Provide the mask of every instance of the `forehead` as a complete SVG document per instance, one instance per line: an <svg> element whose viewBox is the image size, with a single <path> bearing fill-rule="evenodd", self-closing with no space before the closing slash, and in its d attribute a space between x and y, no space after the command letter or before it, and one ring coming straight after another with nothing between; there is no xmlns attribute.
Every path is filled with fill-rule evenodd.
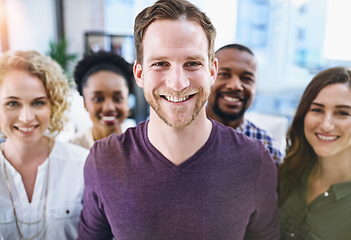
<svg viewBox="0 0 351 240"><path fill-rule="evenodd" d="M1 99L9 97L15 97L26 100L30 100L35 98L47 96L47 92L42 81L39 78L24 71L15 70L6 74L0 87L0 95Z"/></svg>
<svg viewBox="0 0 351 240"><path fill-rule="evenodd" d="M219 64L219 68L230 68L230 69L239 67L248 70L255 73L257 72L257 62L254 56L251 54L247 52L232 48L224 48L226 49L219 50L215 55L218 60Z"/></svg>
<svg viewBox="0 0 351 240"><path fill-rule="evenodd" d="M321 90L314 101L315 102L320 102L320 103L333 105L346 104L351 106L351 88L346 84L337 83L335 84L328 85Z"/></svg>
<svg viewBox="0 0 351 240"><path fill-rule="evenodd" d="M126 80L122 75L109 71L107 71L103 70L105 71L100 71L89 76L85 85L84 84L83 92L86 88L89 92L94 91L119 91L123 90L128 89Z"/></svg>
<svg viewBox="0 0 351 240"><path fill-rule="evenodd" d="M5 88L8 90L15 90L24 88L29 87L34 88L38 88L38 90L44 90L45 92L45 88L43 82L36 76L29 73L25 71L19 70L12 70L5 74L0 86L1 88Z"/></svg>
<svg viewBox="0 0 351 240"><path fill-rule="evenodd" d="M143 48L144 62L150 60L150 58L159 57L168 58L183 57L187 56L188 57L201 55L207 58L208 52L208 41L205 32L200 24L194 21L184 19L176 20L170 20L157 20L148 27L143 40Z"/></svg>

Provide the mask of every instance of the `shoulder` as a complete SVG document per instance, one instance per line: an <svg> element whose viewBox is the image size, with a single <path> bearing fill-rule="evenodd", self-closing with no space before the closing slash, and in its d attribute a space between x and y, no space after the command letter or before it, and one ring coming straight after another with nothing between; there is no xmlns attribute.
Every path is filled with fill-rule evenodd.
<svg viewBox="0 0 351 240"><path fill-rule="evenodd" d="M223 160L231 162L235 161L236 164L240 165L240 168L246 168L251 169L250 171L254 172L254 169L258 169L262 162L263 161L272 161L269 151L261 142L251 138L242 133L238 133L235 129L223 125L218 123L214 123L217 128L217 132L214 147L210 150L214 152L216 156L225 156Z"/></svg>
<svg viewBox="0 0 351 240"><path fill-rule="evenodd" d="M276 181L276 167L272 157L268 149L259 141L249 137L244 134L236 132L236 130L230 127L215 123L218 127L216 138L212 147L207 150L207 155L221 164L226 166L228 171L233 171L236 175L246 179L246 184L256 184L258 178L262 177L271 182Z"/></svg>
<svg viewBox="0 0 351 240"><path fill-rule="evenodd" d="M78 145L87 149L90 149L91 147L94 143L93 136L92 137L92 132L91 128L90 128L83 131L78 132L73 138L68 141L74 144Z"/></svg>
<svg viewBox="0 0 351 240"><path fill-rule="evenodd" d="M63 142L56 140L51 154L53 157L59 161L67 161L80 162L84 162L89 154L89 150L80 146L67 142Z"/></svg>
<svg viewBox="0 0 351 240"><path fill-rule="evenodd" d="M258 127L250 121L246 120L244 123L244 133L249 136L252 137L254 137L258 139L269 139L270 141L274 141L274 139L273 135L265 130Z"/></svg>
<svg viewBox="0 0 351 240"><path fill-rule="evenodd" d="M243 147L243 149L247 150L248 148L252 149L253 148L258 150L262 150L263 148L261 143L249 137L245 134L237 131L234 128L222 125L223 124L214 121L214 126L218 125L217 130L217 134L219 138L218 141L223 142L223 144L228 145L234 145L238 147Z"/></svg>
<svg viewBox="0 0 351 240"><path fill-rule="evenodd" d="M112 134L107 137L100 140L96 141L91 149L91 154L97 157L101 158L105 158L114 155L129 152L131 151L129 150L141 148L141 145L145 145L144 138L147 122L142 122L136 126L128 128L125 132L119 135L117 134Z"/></svg>

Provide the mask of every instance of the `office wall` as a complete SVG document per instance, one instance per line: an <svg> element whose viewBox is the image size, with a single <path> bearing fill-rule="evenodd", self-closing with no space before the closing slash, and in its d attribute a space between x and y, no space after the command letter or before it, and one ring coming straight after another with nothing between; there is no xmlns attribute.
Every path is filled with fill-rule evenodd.
<svg viewBox="0 0 351 240"><path fill-rule="evenodd" d="M11 50L35 50L43 54L49 49L49 40L53 40L57 37L56 30L56 21L55 4L54 0L12 0L6 1L7 19L8 26L9 48Z"/></svg>

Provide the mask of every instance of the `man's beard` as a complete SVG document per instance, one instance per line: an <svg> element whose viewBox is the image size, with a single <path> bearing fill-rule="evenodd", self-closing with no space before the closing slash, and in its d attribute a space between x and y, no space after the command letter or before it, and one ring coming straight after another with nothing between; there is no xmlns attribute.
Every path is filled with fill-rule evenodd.
<svg viewBox="0 0 351 240"><path fill-rule="evenodd" d="M214 104L213 108L213 112L220 118L223 120L228 121L236 121L242 118L244 115L247 108L247 99L245 98L241 101L243 101L242 109L237 113L227 113L221 110L218 103L218 99L221 97L220 94L217 94Z"/></svg>
<svg viewBox="0 0 351 240"><path fill-rule="evenodd" d="M199 113L206 102L210 94L210 91L202 92L201 89L198 93L199 97L190 116L191 117L186 117L187 113L183 113L182 110L183 111L182 107L179 108L175 110L175 111L179 113L178 117L175 120L171 121L168 117L166 113L162 108L159 102L161 97L159 95L151 94L150 94L145 91L144 92L145 98L149 104L151 108L155 111L159 118L163 120L168 126L173 127L179 130L183 129L190 125L195 119Z"/></svg>

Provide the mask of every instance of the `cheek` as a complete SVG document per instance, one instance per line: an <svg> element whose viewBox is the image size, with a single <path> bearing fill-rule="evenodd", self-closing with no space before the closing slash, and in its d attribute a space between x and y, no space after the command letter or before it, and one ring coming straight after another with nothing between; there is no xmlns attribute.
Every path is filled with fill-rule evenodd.
<svg viewBox="0 0 351 240"><path fill-rule="evenodd" d="M350 136L351 138L351 121L347 121L347 122L341 125L344 132Z"/></svg>
<svg viewBox="0 0 351 240"><path fill-rule="evenodd" d="M98 104L94 102L90 101L91 102L85 102L85 107L88 112L90 115L94 115L98 112L100 108L99 104Z"/></svg>
<svg viewBox="0 0 351 240"><path fill-rule="evenodd" d="M51 120L51 110L50 105L49 107L42 109L38 112L37 111L37 115L42 119L40 119L41 121L49 123Z"/></svg>
<svg viewBox="0 0 351 240"><path fill-rule="evenodd" d="M248 84L244 84L243 86L245 90L246 94L247 95L251 97L255 97L254 96L256 92L256 90L255 86Z"/></svg>
<svg viewBox="0 0 351 240"><path fill-rule="evenodd" d="M313 128L315 124L315 122L313 118L307 113L304 119L304 133L307 139L308 139L309 134L310 135Z"/></svg>
<svg viewBox="0 0 351 240"><path fill-rule="evenodd" d="M118 108L119 109L121 109L119 110L125 113L128 114L129 110L128 104L129 103L125 102L124 103L119 105Z"/></svg>

